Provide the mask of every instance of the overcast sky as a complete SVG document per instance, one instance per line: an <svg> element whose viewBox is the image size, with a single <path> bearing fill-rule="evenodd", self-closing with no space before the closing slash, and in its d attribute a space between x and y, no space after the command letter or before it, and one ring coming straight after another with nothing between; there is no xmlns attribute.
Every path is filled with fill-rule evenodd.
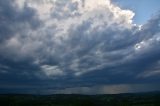
<svg viewBox="0 0 160 106"><path fill-rule="evenodd" d="M160 90L160 20L159 5L159 0L134 0L134 3L127 0L66 0L0 0L0 93L45 93L49 94L60 93L73 93L96 94L102 94L107 93L111 94L133 92L142 92Z"/></svg>

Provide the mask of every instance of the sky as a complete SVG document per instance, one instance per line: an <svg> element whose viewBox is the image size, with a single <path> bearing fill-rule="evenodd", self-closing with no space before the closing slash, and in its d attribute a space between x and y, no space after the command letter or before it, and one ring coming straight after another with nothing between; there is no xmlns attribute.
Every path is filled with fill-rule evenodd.
<svg viewBox="0 0 160 106"><path fill-rule="evenodd" d="M159 3L160 5L160 1L158 0L138 0L140 1L136 0L112 0L114 4L115 4L124 9L129 9L135 12L136 13L134 19L133 17L133 22L140 25L146 23L150 18L151 17L155 15L159 12L160 8Z"/></svg>
<svg viewBox="0 0 160 106"><path fill-rule="evenodd" d="M75 93L82 94L111 94L135 92L160 91L160 35L160 8L158 7L159 1L157 0L107 0L29 0L0 0L0 93L12 93L35 94L71 94Z"/></svg>

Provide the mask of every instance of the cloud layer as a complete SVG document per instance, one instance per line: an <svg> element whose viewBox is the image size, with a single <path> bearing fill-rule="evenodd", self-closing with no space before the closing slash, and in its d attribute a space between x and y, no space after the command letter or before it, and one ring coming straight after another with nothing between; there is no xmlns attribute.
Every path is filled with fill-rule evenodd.
<svg viewBox="0 0 160 106"><path fill-rule="evenodd" d="M123 10L114 4L109 0L48 0L16 0L11 2L10 0L1 0L0 3L0 67L0 84L1 88L5 84L13 84L17 85L25 82L29 86L38 85L36 86L43 85L47 87L59 88L63 88L77 86L92 86L104 84L133 83L149 83L153 82L158 83L160 74L160 46L160 15L158 14L153 17L145 24L141 26L132 23L133 16L136 14L129 10Z"/></svg>

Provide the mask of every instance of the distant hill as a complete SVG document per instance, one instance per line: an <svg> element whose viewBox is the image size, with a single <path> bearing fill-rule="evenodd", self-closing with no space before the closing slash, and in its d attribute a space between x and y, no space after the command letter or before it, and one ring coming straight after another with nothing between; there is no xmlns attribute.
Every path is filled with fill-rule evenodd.
<svg viewBox="0 0 160 106"><path fill-rule="evenodd" d="M149 92L151 93L146 93L122 94L117 94L111 95L113 94L103 95L88 95L70 94L64 94L46 95L28 95L8 94L4 94L0 95L0 106L160 106L160 92Z"/></svg>

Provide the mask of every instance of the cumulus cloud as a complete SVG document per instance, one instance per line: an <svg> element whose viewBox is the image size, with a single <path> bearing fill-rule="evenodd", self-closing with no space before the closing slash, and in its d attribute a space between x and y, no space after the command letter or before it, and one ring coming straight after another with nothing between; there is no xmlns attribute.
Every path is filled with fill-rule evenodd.
<svg viewBox="0 0 160 106"><path fill-rule="evenodd" d="M11 78L15 79L15 83L21 76L25 80L32 79L37 81L44 79L53 81L55 80L64 86L71 86L75 85L80 86L86 85L87 86L99 84L114 83L127 83L137 81L143 78L143 82L147 81L152 83L153 79L149 80L147 76L155 76L155 73L159 73L157 65L160 59L159 55L160 51L159 45L160 43L160 15L155 16L145 24L141 26L133 24L132 21L135 13L130 10L123 10L114 4L109 0L51 0L46 1L40 0L16 0L12 2L8 0L1 0L0 3L0 56L1 57L0 64L0 76L5 76L10 79ZM159 79L157 76L154 81ZM57 83L55 86L59 86Z"/></svg>

